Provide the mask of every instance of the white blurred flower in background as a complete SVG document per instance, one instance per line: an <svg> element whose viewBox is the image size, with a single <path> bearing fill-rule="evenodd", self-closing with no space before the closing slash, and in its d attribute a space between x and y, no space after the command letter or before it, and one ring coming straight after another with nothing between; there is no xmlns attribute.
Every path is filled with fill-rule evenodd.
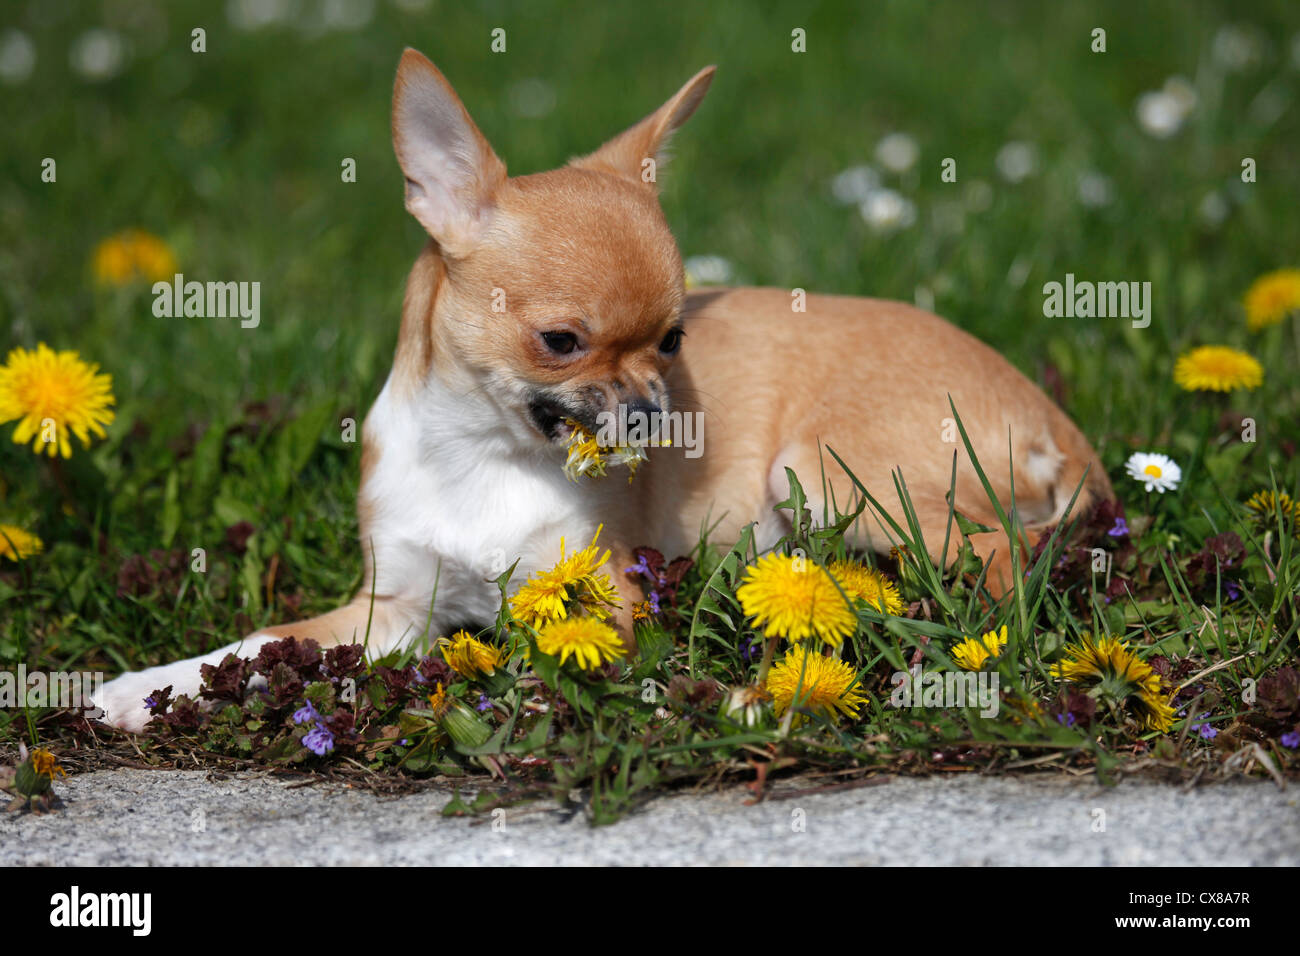
<svg viewBox="0 0 1300 956"><path fill-rule="evenodd" d="M721 256L711 255L700 255L687 258L683 264L687 288L714 285L725 285L731 281L734 271L730 262Z"/></svg>
<svg viewBox="0 0 1300 956"><path fill-rule="evenodd" d="M293 12L293 0L228 0L226 7L227 21L236 29L247 31L257 30L289 19Z"/></svg>
<svg viewBox="0 0 1300 956"><path fill-rule="evenodd" d="M913 203L895 190L882 186L880 174L870 165L862 164L845 169L832 180L831 190L836 201L844 205L856 205L862 218L875 233L888 233L910 226L916 219L916 209ZM903 134L891 134L883 139L877 149L877 158L884 164L894 163L900 171L915 162L915 143Z"/></svg>
<svg viewBox="0 0 1300 956"><path fill-rule="evenodd" d="M994 196L992 187L984 180L976 179L968 182L963 193L963 199L968 210L976 213L986 211L991 207Z"/></svg>
<svg viewBox="0 0 1300 956"><path fill-rule="evenodd" d="M1230 213L1230 206L1228 200L1219 191L1212 191L1204 196L1198 207L1198 215L1203 224L1210 228L1216 228L1224 222Z"/></svg>
<svg viewBox="0 0 1300 956"><path fill-rule="evenodd" d="M876 146L875 154L877 162L882 166L895 173L903 173L910 169L916 162L919 156L919 148L914 139L905 133L895 132L884 136Z"/></svg>
<svg viewBox="0 0 1300 956"><path fill-rule="evenodd" d="M1263 60L1263 42L1257 31L1249 27L1229 23L1219 28L1212 41L1212 55L1215 63L1228 72L1241 72L1257 66Z"/></svg>
<svg viewBox="0 0 1300 956"><path fill-rule="evenodd" d="M30 38L24 32L11 28L0 35L0 82L11 85L17 85L26 81L33 71L36 60L36 49Z"/></svg>
<svg viewBox="0 0 1300 956"><path fill-rule="evenodd" d="M938 200L930 208L930 216L935 232L942 235L960 235L964 229L966 211L960 200Z"/></svg>
<svg viewBox="0 0 1300 956"><path fill-rule="evenodd" d="M322 0L322 19L326 29L350 31L360 29L369 23L374 13L374 0Z"/></svg>
<svg viewBox="0 0 1300 956"><path fill-rule="evenodd" d="M1113 198L1113 186L1111 180L1101 173L1089 170L1080 175L1077 184L1077 195L1081 204L1089 208L1100 208L1110 204Z"/></svg>
<svg viewBox="0 0 1300 956"><path fill-rule="evenodd" d="M832 194L839 203L846 205L856 205L862 202L876 189L882 184L879 175L870 165L858 165L845 169L832 180L831 187Z"/></svg>
<svg viewBox="0 0 1300 956"><path fill-rule="evenodd" d="M74 41L70 50L69 59L73 71L86 80L97 82L112 78L122 69L126 56L126 44L121 34L107 29L95 28L83 32Z"/></svg>
<svg viewBox="0 0 1300 956"><path fill-rule="evenodd" d="M555 91L551 84L539 77L521 79L510 88L508 97L511 108L516 115L531 119L541 118L551 113L555 107L557 100Z"/></svg>
<svg viewBox="0 0 1300 956"><path fill-rule="evenodd" d="M1022 141L1011 141L1004 145L995 158L995 164L1000 174L1007 182L1015 184L1025 180L1036 172L1038 163L1037 150L1034 144Z"/></svg>
<svg viewBox="0 0 1300 956"><path fill-rule="evenodd" d="M900 194L888 188L881 188L873 191L859 204L859 210L862 217L873 231L879 233L893 232L906 228L914 223L916 218L916 208L912 202Z"/></svg>
<svg viewBox="0 0 1300 956"><path fill-rule="evenodd" d="M1175 76L1167 79L1162 90L1145 92L1137 100L1136 111L1139 124L1146 133L1158 139L1168 139L1180 130L1189 114L1193 111L1197 103L1197 94L1189 82L1183 77Z"/></svg>

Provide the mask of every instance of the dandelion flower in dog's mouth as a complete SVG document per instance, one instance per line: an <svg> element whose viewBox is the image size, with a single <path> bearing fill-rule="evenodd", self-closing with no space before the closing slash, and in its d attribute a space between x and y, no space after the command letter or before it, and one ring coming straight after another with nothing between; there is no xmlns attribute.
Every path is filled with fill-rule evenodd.
<svg viewBox="0 0 1300 956"><path fill-rule="evenodd" d="M755 627L760 628L767 637L783 637L795 643L812 636L837 647L856 630L856 616L826 570L806 559L774 554L759 558L748 570L736 593L746 614L753 618Z"/></svg>
<svg viewBox="0 0 1300 956"><path fill-rule="evenodd" d="M1263 368L1255 358L1244 352L1225 346L1208 345L1196 348L1178 358L1174 372L1175 383L1187 391L1232 391L1238 389L1255 389L1262 384Z"/></svg>
<svg viewBox="0 0 1300 956"><path fill-rule="evenodd" d="M537 640L538 649L544 653L559 658L561 665L572 656L583 669L593 669L605 662L617 660L624 655L623 645L617 633L610 625L595 617L579 616L547 624L540 629Z"/></svg>
<svg viewBox="0 0 1300 956"><path fill-rule="evenodd" d="M648 456L643 446L633 445L608 447L600 445L596 435L574 420L565 420L571 431L567 441L568 452L563 472L572 480L576 481L583 477L605 477L610 466L625 465L628 469L630 481L634 478L638 467Z"/></svg>
<svg viewBox="0 0 1300 956"><path fill-rule="evenodd" d="M98 366L84 362L74 350L55 352L42 342L34 352L19 348L11 350L4 365L0 367L0 423L18 420L12 440L22 445L31 440L33 452L71 457L70 435L74 435L88 448L93 434L101 438L107 436L103 427L114 420L111 376L98 372Z"/></svg>
<svg viewBox="0 0 1300 956"><path fill-rule="evenodd" d="M1137 452L1130 456L1125 465L1128 476L1144 484L1146 492L1155 491L1163 494L1167 490L1174 490L1181 480L1181 468L1169 457L1159 453Z"/></svg>
<svg viewBox="0 0 1300 956"><path fill-rule="evenodd" d="M781 661L774 665L768 675L766 689L771 694L775 713L779 717L793 706L819 713L833 720L842 715L855 719L866 698L857 690L855 670L842 661L807 650L804 644L795 646Z"/></svg>

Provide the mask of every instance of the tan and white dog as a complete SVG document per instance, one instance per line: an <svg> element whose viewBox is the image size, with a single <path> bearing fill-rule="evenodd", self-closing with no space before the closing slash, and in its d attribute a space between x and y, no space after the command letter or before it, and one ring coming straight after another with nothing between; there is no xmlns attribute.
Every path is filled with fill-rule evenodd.
<svg viewBox="0 0 1300 956"><path fill-rule="evenodd" d="M1019 517L1031 532L1054 524L1087 473L1078 509L1112 493L1096 454L1067 416L996 352L938 317L902 303L811 294L797 313L789 290L746 288L685 293L680 254L645 170L703 99L715 71L705 68L656 111L591 154L553 171L512 179L442 74L420 53L407 49L398 69L392 112L393 144L406 180L406 207L432 237L409 274L393 370L364 424L358 512L366 582L351 603L317 618L267 628L203 657L124 675L107 684L98 702L110 723L138 731L148 718L142 699L157 687L195 695L201 666L288 636L329 644L367 640L372 656L468 621L494 620L500 596L492 579L518 556L513 585L556 562L561 537L581 548L603 523L601 542L614 549L609 568L627 607L640 597L623 573L634 546L651 545L669 555L690 553L705 525L717 524L710 539L729 546L746 524L757 520L760 546L771 546L785 529L773 505L787 496L786 466L803 477L814 515L822 515L822 466L838 503L850 501L854 488L823 448L833 448L881 503L896 502L891 470L901 468L930 548L943 546L954 444L944 432L951 396L1001 501L1010 502L1009 439ZM569 418L586 424L616 408L703 413L706 428L699 458L657 448L632 482L619 477L571 482L562 471ZM975 521L997 523L963 450L958 467L956 507ZM991 533L974 541L1006 586L1008 540ZM884 551L892 542L863 519L854 534L855 545Z"/></svg>

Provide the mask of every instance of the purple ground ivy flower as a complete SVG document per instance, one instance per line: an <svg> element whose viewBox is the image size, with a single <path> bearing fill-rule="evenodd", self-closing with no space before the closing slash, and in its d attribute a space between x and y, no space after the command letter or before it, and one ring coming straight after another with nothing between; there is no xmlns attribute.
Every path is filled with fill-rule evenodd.
<svg viewBox="0 0 1300 956"><path fill-rule="evenodd" d="M1075 715L1069 712L1058 714L1056 718L1059 723L1067 727L1074 727L1077 721Z"/></svg>
<svg viewBox="0 0 1300 956"><path fill-rule="evenodd" d="M1241 597L1242 591L1234 581L1225 581L1224 584L1227 597L1229 602L1234 601Z"/></svg>
<svg viewBox="0 0 1300 956"><path fill-rule="evenodd" d="M476 711L483 712L492 709L492 704L489 698L485 694L481 694L478 704L476 706Z"/></svg>
<svg viewBox="0 0 1300 956"><path fill-rule="evenodd" d="M334 736L324 725L317 724L315 728L302 739L302 744L318 756L323 756L334 749Z"/></svg>
<svg viewBox="0 0 1300 956"><path fill-rule="evenodd" d="M144 699L144 703L146 707L152 710L157 708L158 704L156 700L152 695Z"/></svg>
<svg viewBox="0 0 1300 956"><path fill-rule="evenodd" d="M1124 537L1130 535L1130 530L1123 517L1117 516L1114 524L1112 528L1108 530L1107 535L1115 538Z"/></svg>
<svg viewBox="0 0 1300 956"><path fill-rule="evenodd" d="M1300 748L1300 731L1292 731L1282 735L1280 739L1283 745L1291 749L1295 749Z"/></svg>
<svg viewBox="0 0 1300 956"><path fill-rule="evenodd" d="M309 700L291 716L295 724L302 724L320 719L320 714Z"/></svg>
<svg viewBox="0 0 1300 956"><path fill-rule="evenodd" d="M1205 712L1200 715L1200 719L1192 723L1190 728L1193 732L1197 732L1202 739L1211 740L1218 736L1218 730L1202 720L1210 716L1210 712Z"/></svg>
<svg viewBox="0 0 1300 956"><path fill-rule="evenodd" d="M637 564L628 567L624 569L624 573L636 573L655 580L656 576L647 564L645 556L642 556Z"/></svg>

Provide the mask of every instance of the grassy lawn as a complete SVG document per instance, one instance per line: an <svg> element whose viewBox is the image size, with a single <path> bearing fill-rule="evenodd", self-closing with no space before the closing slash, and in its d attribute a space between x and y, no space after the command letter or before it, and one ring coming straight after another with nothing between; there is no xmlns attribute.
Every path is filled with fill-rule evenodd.
<svg viewBox="0 0 1300 956"><path fill-rule="evenodd" d="M671 609L642 627L640 662L588 675L521 658L534 636L506 615L483 640L509 650L511 686L456 679L446 690L478 710L466 744L397 673L420 656L355 676L369 689L355 711L357 741L319 759L303 749L287 692L252 715L235 704L220 727L173 722L151 753L164 762L181 749L310 767L350 762L376 771L501 772L515 788L588 785L602 820L660 783L757 765L840 771L1053 765L1295 773L1300 710L1294 679L1300 611L1295 516L1245 507L1253 493L1300 489L1300 316L1251 332L1242 297L1259 275L1300 265L1300 15L1290 1L1068 4L931 2L821 3L802 9L746 4L392 3L359 4L361 24L326 22L318 3L298 2L295 16L254 27L248 17L286 3L28 4L1 27L0 323L6 348L73 350L111 376L116 415L105 436L56 464L0 431L0 523L40 536L43 552L0 562L0 668L120 672L207 651L257 627L328 611L361 584L354 506L361 444L344 440L343 420L360 420L384 381L395 345L404 277L425 239L406 211L389 136L391 82L401 48L414 45L436 61L514 174L554 167L642 117L705 63L720 66L709 98L676 140L661 195L684 256L722 256L731 281L918 301L995 346L1062 403L1099 450L1124 505L1128 536L1109 535L1115 514L1059 539L1005 608L987 609L972 565L942 576L913 557L880 566L901 589L901 614L857 607L854 633L839 651L865 701L853 719L817 715L793 729L766 710L751 727L722 716L727 694L754 681L763 653L735 593L752 553L699 550ZM186 277L261 281L261 320L154 317L149 283L96 276L97 248L126 229L157 237ZM957 642L1006 625L1010 646L983 669L1002 676L1003 710L991 720L968 708L890 708L891 674L916 660L950 671ZM1177 716L1169 730L1150 728L1124 693L1053 673L1087 634L1113 636L1154 669ZM1082 280L1152 283L1152 322L1045 316L1043 286L1070 273ZM1200 345L1232 345L1262 363L1262 385L1226 393L1185 391L1173 379L1177 357ZM0 709L0 745L47 743L70 769L95 765L87 725L55 713ZM1135 451L1166 453L1183 468L1178 488L1157 496L1124 474ZM311 662L296 662L297 686L322 709L344 707ZM846 201L844 171L868 164L880 178L868 211ZM840 540L797 535L791 541L825 564L844 556ZM1138 102L1183 109L1163 137ZM1093 575L1091 547L1109 555L1109 570ZM807 30L807 53L791 52L793 28ZM540 768L524 761L526 743L547 754ZM206 29L206 53L191 51L193 28ZM495 27L506 29L506 52L490 52ZM1092 52L1095 27L1106 29L1106 52ZM194 548L205 550L206 571L190 571ZM944 159L955 159L956 183L941 180ZM56 161L57 181L42 181L44 159Z"/></svg>

